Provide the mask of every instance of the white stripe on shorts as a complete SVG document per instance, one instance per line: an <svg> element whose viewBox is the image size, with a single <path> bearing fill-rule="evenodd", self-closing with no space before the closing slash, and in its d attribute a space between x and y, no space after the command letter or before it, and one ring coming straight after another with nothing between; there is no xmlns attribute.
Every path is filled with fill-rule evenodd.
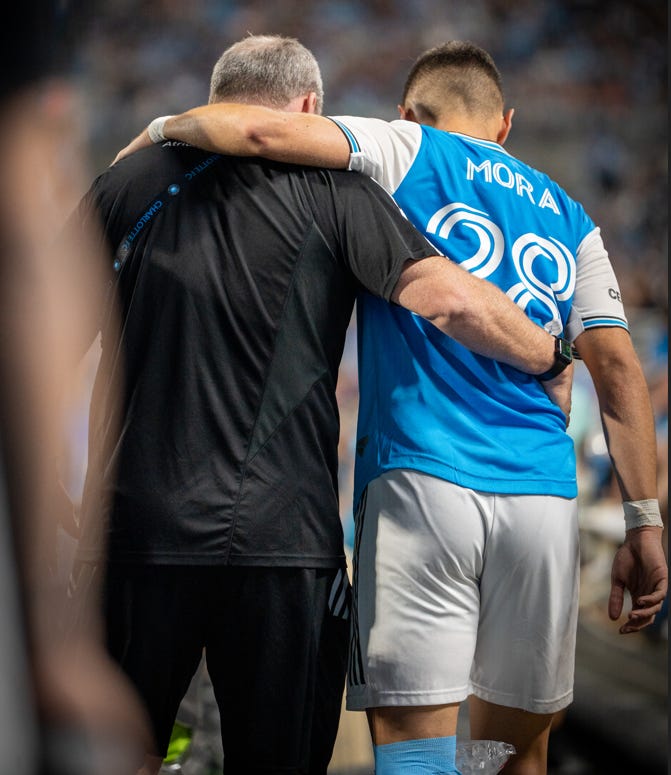
<svg viewBox="0 0 671 775"><path fill-rule="evenodd" d="M332 616L346 620L349 618L349 580L345 569L339 569L336 574L331 587L328 604L329 610Z"/></svg>

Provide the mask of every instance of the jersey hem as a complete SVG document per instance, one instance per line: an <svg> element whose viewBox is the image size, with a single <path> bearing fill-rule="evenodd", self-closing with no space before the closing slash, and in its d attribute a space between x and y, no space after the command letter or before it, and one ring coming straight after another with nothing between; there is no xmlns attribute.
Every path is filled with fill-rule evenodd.
<svg viewBox="0 0 671 775"><path fill-rule="evenodd" d="M388 471L399 469L414 470L449 481L458 486L483 492L514 495L547 495L573 499L577 497L577 480L573 478L567 479L547 478L529 479L516 479L510 476L500 478L489 476L485 477L466 473L436 461L413 457L409 458L399 458L392 464L377 467L355 490L354 504L356 504L369 483Z"/></svg>

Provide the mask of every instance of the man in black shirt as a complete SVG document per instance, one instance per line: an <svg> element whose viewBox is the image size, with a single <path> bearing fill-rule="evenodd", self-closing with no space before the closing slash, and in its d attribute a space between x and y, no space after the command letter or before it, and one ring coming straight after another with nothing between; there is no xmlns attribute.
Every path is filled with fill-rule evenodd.
<svg viewBox="0 0 671 775"><path fill-rule="evenodd" d="M106 343L104 323L102 358L92 400L89 466L82 505L81 568L100 561L94 529L108 496L106 613L109 649L137 686L152 719L157 743L142 772L157 772L166 750L177 708L204 651L220 709L226 773L326 773L337 730L345 673L349 593L338 504L337 455L339 424L335 392L338 368L357 289L362 288L421 314L466 345L536 374L552 366L554 341L496 289L435 254L379 186L359 174L224 157L170 141L132 155L108 169L95 182L81 204L77 223L101 218L106 240L114 255L112 287L121 307L122 344ZM210 101L244 100L311 113L321 108L321 82L316 61L296 40L273 37L250 37L227 50L214 68ZM105 392L117 376L123 384L119 425L108 408Z"/></svg>

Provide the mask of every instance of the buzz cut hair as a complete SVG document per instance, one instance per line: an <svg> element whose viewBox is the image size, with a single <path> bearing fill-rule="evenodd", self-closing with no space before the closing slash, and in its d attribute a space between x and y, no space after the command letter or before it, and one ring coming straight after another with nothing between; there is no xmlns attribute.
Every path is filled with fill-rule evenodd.
<svg viewBox="0 0 671 775"><path fill-rule="evenodd" d="M485 50L469 41L449 41L431 48L420 55L413 65L407 78L403 93L403 107L413 109L420 122L435 125L445 114L458 112L477 117L490 117L503 111L504 99L501 75L492 58Z"/></svg>
<svg viewBox="0 0 671 775"><path fill-rule="evenodd" d="M323 107L323 85L319 66L313 54L296 39L277 35L250 35L226 49L215 65L211 77L209 103L231 101L263 105L281 109L293 99L311 92L316 94L316 112L321 114Z"/></svg>

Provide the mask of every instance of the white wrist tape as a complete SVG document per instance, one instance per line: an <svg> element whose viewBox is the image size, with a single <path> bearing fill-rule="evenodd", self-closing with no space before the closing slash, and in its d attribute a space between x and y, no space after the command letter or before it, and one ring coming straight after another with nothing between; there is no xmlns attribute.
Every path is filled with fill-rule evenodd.
<svg viewBox="0 0 671 775"><path fill-rule="evenodd" d="M639 501L623 502L624 513L626 530L646 526L663 527L663 522L661 516L658 500L654 499L648 499Z"/></svg>
<svg viewBox="0 0 671 775"><path fill-rule="evenodd" d="M151 121L147 128L148 133L150 138L153 143L158 143L167 140L163 132L165 122L173 116L161 116Z"/></svg>

